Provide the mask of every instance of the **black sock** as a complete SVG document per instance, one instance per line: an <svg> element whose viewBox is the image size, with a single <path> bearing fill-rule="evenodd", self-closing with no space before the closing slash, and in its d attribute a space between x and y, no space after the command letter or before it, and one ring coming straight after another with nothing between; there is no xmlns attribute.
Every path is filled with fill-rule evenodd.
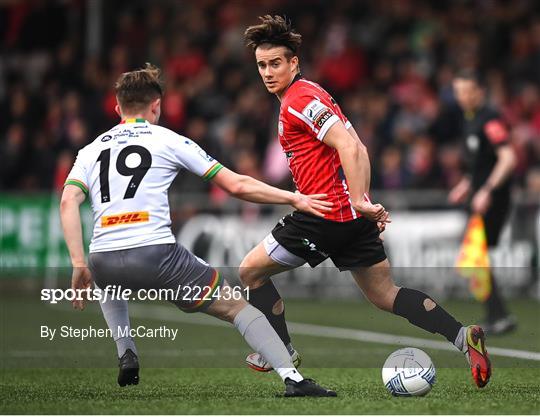
<svg viewBox="0 0 540 417"><path fill-rule="evenodd" d="M499 293L495 278L492 271L490 271L491 288L491 292L488 298L485 302L487 311L487 320L492 321L506 316L507 312Z"/></svg>
<svg viewBox="0 0 540 417"><path fill-rule="evenodd" d="M417 290L406 288L401 288L398 292L394 302L393 309L394 314L398 315L405 318L412 324L432 333L438 333L446 337L449 342L454 343L459 332L463 325L437 304L426 294Z"/></svg>
<svg viewBox="0 0 540 417"><path fill-rule="evenodd" d="M249 301L252 305L260 310L264 314L283 342L286 346L290 343L290 339L285 320L285 309L278 314L274 314L273 309L277 301L282 301L281 297L270 278L265 284L258 288L249 290Z"/></svg>

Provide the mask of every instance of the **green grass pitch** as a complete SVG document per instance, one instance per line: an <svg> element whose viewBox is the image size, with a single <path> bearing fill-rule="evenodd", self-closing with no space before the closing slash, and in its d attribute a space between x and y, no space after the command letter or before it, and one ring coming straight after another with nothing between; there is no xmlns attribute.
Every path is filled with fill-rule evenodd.
<svg viewBox="0 0 540 417"><path fill-rule="evenodd" d="M165 304L158 305L171 319L145 314L145 307L133 310L133 324L154 327L164 324L180 330L176 341L137 339L142 368L140 386L121 388L116 385L116 353L112 340L104 339L43 341L39 336L39 325L86 327L90 325L104 328L104 321L95 305L82 312L71 311L66 307L55 308L15 297L3 297L1 305L2 327L0 397L0 413L7 414L400 414L540 414L540 362L493 356L494 372L491 383L483 391L475 387L460 353L424 348L437 366L437 384L425 398L393 398L386 391L381 381L380 368L386 356L399 346L309 336L293 335L293 342L304 358L302 373L338 391L338 398L308 399L288 399L279 397L283 390L283 384L275 373L260 374L243 367L243 359L250 350L233 328L223 326L201 325L189 321L197 315L188 316ZM287 316L290 321L358 329L441 340L411 326L404 320L379 311L366 303L311 300L287 300ZM520 328L512 335L487 339L489 346L540 352L539 303L516 299L511 305L520 322ZM465 322L476 321L480 315L480 308L472 302L447 302L447 308Z"/></svg>

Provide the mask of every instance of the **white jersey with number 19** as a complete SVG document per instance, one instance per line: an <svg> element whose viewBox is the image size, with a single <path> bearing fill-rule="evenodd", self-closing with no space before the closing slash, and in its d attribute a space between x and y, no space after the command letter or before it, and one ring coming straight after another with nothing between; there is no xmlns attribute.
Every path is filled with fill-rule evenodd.
<svg viewBox="0 0 540 417"><path fill-rule="evenodd" d="M170 227L171 223L168 196L168 189L181 168L184 168L207 180L211 179L223 166L215 160L193 141L161 126L153 125L143 119L128 119L99 136L91 143L79 151L73 167L64 183L77 186L90 196L94 219L94 229L89 252L102 252L157 244L176 243Z"/></svg>

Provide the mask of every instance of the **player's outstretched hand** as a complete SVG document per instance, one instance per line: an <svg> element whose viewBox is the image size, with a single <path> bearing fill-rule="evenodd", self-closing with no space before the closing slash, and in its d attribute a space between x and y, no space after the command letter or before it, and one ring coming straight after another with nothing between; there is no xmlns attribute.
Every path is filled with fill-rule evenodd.
<svg viewBox="0 0 540 417"><path fill-rule="evenodd" d="M300 211L311 214L321 217L325 217L324 212L331 211L331 208L334 204L323 199L327 198L327 194L320 194L304 195L297 191L295 193L295 199L293 203L293 207Z"/></svg>
<svg viewBox="0 0 540 417"><path fill-rule="evenodd" d="M72 282L71 287L77 295L77 290L85 290L91 287L92 282L92 278L91 273L88 267L74 267L72 274ZM72 302L73 307L76 309L83 310L86 304L86 299L76 299L80 297L76 297Z"/></svg>

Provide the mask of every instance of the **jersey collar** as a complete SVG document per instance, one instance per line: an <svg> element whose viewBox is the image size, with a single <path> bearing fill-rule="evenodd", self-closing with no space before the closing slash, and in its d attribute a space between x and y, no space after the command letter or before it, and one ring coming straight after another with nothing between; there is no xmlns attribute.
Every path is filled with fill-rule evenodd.
<svg viewBox="0 0 540 417"><path fill-rule="evenodd" d="M281 101L283 101L283 99L295 82L299 80L304 77L300 74L302 73L297 73L294 77L293 79L287 88L282 96Z"/></svg>
<svg viewBox="0 0 540 417"><path fill-rule="evenodd" d="M289 87L293 85L294 83L302 78L303 78L301 74L302 73L297 73L293 79L290 85L289 86Z"/></svg>
<svg viewBox="0 0 540 417"><path fill-rule="evenodd" d="M147 122L146 119L142 118L128 118L121 121L120 124L135 123L145 123Z"/></svg>

